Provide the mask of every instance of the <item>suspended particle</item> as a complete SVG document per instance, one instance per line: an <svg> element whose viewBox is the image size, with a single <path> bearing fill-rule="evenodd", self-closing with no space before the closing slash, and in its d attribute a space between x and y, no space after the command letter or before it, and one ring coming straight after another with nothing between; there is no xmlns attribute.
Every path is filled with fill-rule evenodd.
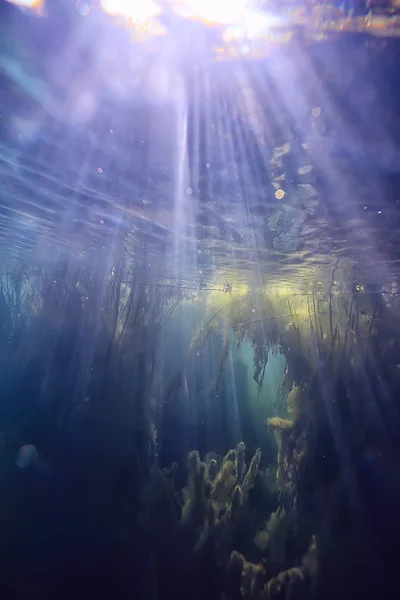
<svg viewBox="0 0 400 600"><path fill-rule="evenodd" d="M312 110L312 115L314 118L318 118L321 115L322 111L321 107L314 107Z"/></svg>
<svg viewBox="0 0 400 600"><path fill-rule="evenodd" d="M191 189L190 187L186 189L186 193L189 195L192 195L193 192L192 187Z"/></svg>
<svg viewBox="0 0 400 600"><path fill-rule="evenodd" d="M90 8L89 3L85 0L77 0L76 3L76 7L79 14L84 17L88 16L90 12Z"/></svg>
<svg viewBox="0 0 400 600"><path fill-rule="evenodd" d="M97 170L98 173L101 174L104 172L103 169L104 168L98 167Z"/></svg>
<svg viewBox="0 0 400 600"><path fill-rule="evenodd" d="M15 456L15 463L17 467L24 469L33 466L37 462L39 455L37 450L35 446L30 444L28 444L21 447L17 452Z"/></svg>
<svg viewBox="0 0 400 600"><path fill-rule="evenodd" d="M277 189L275 193L275 197L277 200L281 200L283 199L285 194L283 190L281 189Z"/></svg>

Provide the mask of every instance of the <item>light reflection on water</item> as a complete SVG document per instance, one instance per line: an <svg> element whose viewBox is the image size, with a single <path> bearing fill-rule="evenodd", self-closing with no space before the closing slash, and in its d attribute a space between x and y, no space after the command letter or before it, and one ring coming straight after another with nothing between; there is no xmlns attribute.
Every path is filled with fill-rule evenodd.
<svg viewBox="0 0 400 600"><path fill-rule="evenodd" d="M149 256L149 270L163 260L163 279L174 278L196 288L224 285L224 281L264 286L288 282L306 289L331 286L334 279L343 291L358 281L387 283L398 277L397 238L398 201L395 196L397 172L394 164L398 146L385 134L390 106L383 106L384 89L369 96L375 75L347 64L345 47L331 45L320 55L318 66L312 51L294 46L257 65L178 64L174 55L159 59L134 56L131 46L121 38L108 59L101 44L98 52L93 46L93 32L80 27L72 48L65 47L56 60L13 56L11 62L1 51L2 79L9 85L1 100L0 171L2 190L0 201L0 255L3 268L22 262L44 264L66 259L88 264L106 261L111 264L122 253L132 261L139 256ZM355 123L352 92L356 81L362 82L365 94ZM53 100L41 103L28 91L33 81ZM341 80L334 68L343 70L343 79L353 78L353 86L337 98Z"/></svg>

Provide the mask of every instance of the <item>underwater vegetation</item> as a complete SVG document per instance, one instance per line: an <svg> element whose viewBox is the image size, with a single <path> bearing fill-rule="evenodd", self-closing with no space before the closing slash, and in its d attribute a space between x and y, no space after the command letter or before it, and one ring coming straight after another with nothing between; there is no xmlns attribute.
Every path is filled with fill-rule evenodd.
<svg viewBox="0 0 400 600"><path fill-rule="evenodd" d="M49 598L98 593L99 597L194 598L236 599L374 597L393 588L399 547L397 508L400 495L398 471L400 416L396 400L400 387L398 318L400 303L396 294L388 300L361 290L345 296L328 288L325 294L297 295L251 290L193 297L193 293L177 287L143 286L139 264L127 270L122 261L117 267L89 271L82 266L60 265L51 273L26 268L10 272L1 279L1 383L2 389L0 479L0 590L6 598ZM238 409L246 416L242 433L236 425L229 367L244 368L238 353L246 349L253 358L254 391L239 387ZM268 386L270 363L284 357L278 388ZM173 319L190 326L176 328Z"/></svg>
<svg viewBox="0 0 400 600"><path fill-rule="evenodd" d="M225 530L229 528L233 529L235 521L243 503L247 501L249 491L253 487L262 454L259 448L254 455L247 470L245 460L245 446L242 441L236 450L230 450L224 458L220 466L215 458L208 457L207 462L201 462L199 456L196 451L190 453L188 461L188 485L182 491L183 502L182 511L182 522L197 530L198 539L196 549L200 548L206 541L208 537L222 538L226 536Z"/></svg>
<svg viewBox="0 0 400 600"><path fill-rule="evenodd" d="M143 41L105 35L108 17L93 8L100 3L60 1L45 4L56 20L30 18L32 39L20 44L23 34L12 17L12 2L1 5L0 69L4 90L2 130L2 251L0 291L0 598L7 600L110 600L344 600L397 598L400 548L400 299L397 283L388 276L384 286L364 283L390 258L397 269L397 200L396 85L385 81L398 57L389 39L361 41L363 34L398 34L395 2L365 7L310 6L310 37L336 35L341 27L365 32L349 45L302 44L305 23L297 27L294 40L269 60L267 78L249 59L244 75L233 68L239 47L228 42L219 65L199 57L190 28L183 52L175 53L184 36L180 21L171 22L172 55L160 37L161 52L137 52ZM364 136L354 130L361 114L369 126ZM384 119L376 118L379 104L385 105ZM178 58L176 71L168 66L173 57ZM382 121L392 135L381 136ZM390 271L382 267L379 282Z"/></svg>

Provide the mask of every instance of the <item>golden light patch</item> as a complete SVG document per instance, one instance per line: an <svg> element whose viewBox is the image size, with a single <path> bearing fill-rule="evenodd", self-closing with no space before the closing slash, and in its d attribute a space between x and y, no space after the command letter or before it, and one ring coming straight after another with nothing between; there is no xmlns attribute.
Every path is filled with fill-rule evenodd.
<svg viewBox="0 0 400 600"><path fill-rule="evenodd" d="M9 3L24 9L28 9L32 10L40 15L41 15L44 8L44 0L5 0Z"/></svg>

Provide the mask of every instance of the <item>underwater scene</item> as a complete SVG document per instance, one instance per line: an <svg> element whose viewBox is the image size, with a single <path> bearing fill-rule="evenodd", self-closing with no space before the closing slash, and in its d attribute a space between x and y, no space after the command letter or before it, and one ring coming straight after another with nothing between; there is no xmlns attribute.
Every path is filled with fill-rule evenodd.
<svg viewBox="0 0 400 600"><path fill-rule="evenodd" d="M400 43L400 0L267 0L1 0L0 9L0 593L1 600L380 600L400 597Z"/></svg>

